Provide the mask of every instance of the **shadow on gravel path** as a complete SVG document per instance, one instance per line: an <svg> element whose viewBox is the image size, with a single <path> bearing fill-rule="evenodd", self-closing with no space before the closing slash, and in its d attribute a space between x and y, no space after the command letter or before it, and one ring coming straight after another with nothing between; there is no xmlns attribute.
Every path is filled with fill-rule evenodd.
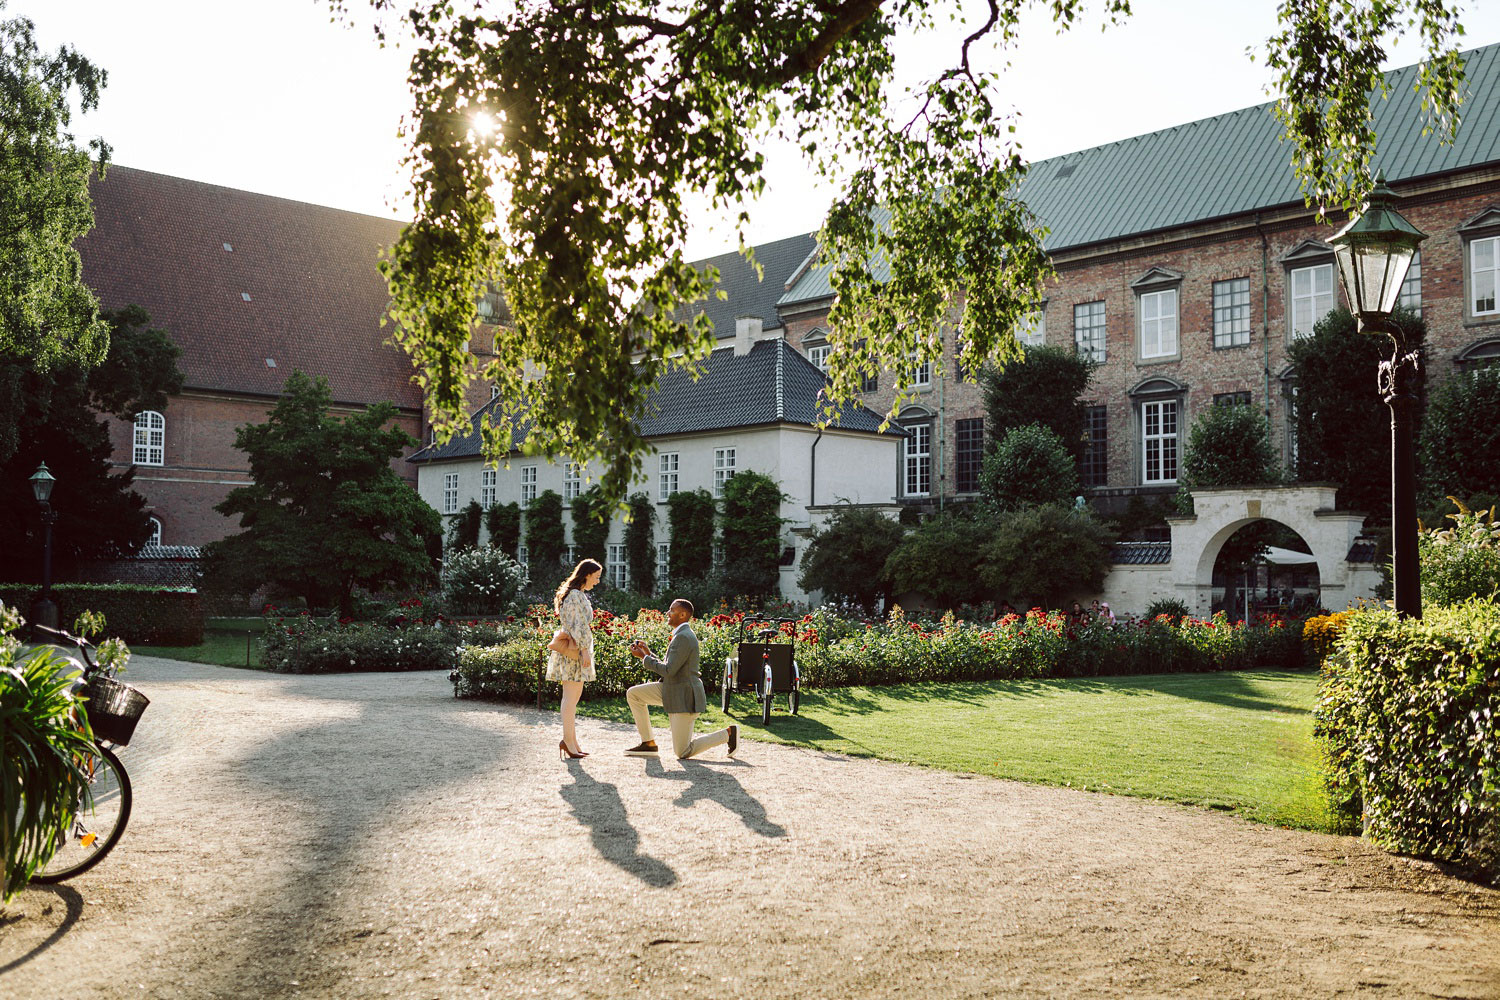
<svg viewBox="0 0 1500 1000"><path fill-rule="evenodd" d="M574 779L573 784L561 786L560 793L580 823L589 829L592 843L601 856L624 871L657 888L672 886L678 882L678 875L667 863L640 852L640 836L628 819L624 803L616 785L596 780L584 770L579 761L571 760L566 763Z"/></svg>

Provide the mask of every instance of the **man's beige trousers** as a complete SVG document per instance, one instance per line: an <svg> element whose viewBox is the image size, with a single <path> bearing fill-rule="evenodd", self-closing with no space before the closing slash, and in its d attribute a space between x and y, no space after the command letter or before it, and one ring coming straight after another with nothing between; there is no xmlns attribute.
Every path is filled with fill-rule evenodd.
<svg viewBox="0 0 1500 1000"><path fill-rule="evenodd" d="M683 759L695 756L708 749L728 742L729 732L728 728L694 737L692 728L698 713L669 713L669 718L674 750L677 757ZM628 689L626 697L634 718L642 742L654 742L655 738L651 724L648 706L662 706L661 682L651 682L634 686Z"/></svg>

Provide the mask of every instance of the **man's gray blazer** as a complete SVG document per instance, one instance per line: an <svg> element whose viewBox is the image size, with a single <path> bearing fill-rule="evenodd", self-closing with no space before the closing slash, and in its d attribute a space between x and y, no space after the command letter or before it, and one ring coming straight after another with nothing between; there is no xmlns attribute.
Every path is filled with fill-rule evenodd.
<svg viewBox="0 0 1500 1000"><path fill-rule="evenodd" d="M680 713L703 713L707 704L706 693L700 675L699 641L688 624L684 624L668 644L664 663L653 656L643 657L643 665L662 676L661 696L663 709L669 714Z"/></svg>

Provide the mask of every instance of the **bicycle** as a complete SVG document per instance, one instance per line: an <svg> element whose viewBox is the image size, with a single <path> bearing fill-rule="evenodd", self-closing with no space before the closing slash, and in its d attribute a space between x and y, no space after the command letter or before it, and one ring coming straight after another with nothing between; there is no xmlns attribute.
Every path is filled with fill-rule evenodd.
<svg viewBox="0 0 1500 1000"><path fill-rule="evenodd" d="M126 746L149 700L135 689L114 679L114 670L98 666L88 652L95 647L85 638L35 624L35 628L61 638L74 645L83 658L82 671L74 686L87 699L85 712L95 739L92 749L80 764L89 781L81 793L77 815L49 862L29 880L37 884L56 884L86 872L105 858L121 839L130 818L133 798L129 776L113 748Z"/></svg>

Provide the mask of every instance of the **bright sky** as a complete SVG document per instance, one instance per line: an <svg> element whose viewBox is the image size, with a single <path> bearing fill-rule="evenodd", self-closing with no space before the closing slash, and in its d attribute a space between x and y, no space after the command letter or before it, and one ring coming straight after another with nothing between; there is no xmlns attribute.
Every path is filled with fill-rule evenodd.
<svg viewBox="0 0 1500 1000"><path fill-rule="evenodd" d="M407 51L378 48L367 29L333 25L323 0L258 0L253 4L169 0L9 0L0 17L31 17L45 49L68 43L110 73L100 110L74 123L80 140L101 134L112 146L118 164L374 215L408 219L398 125L410 101L404 82ZM1058 36L1044 12L1032 12L1005 84L1005 97L1021 114L1018 131L1025 157L1038 160L1261 103L1269 73L1245 54L1276 30L1276 0L1134 0L1135 13L1124 25L1101 32L1097 16ZM832 192L817 190L794 149L770 148L767 194L751 208L750 241L760 243L817 229ZM908 80L938 72L956 55L955 35L945 40L907 40L898 52ZM1466 48L1500 42L1500 4L1465 4ZM734 248L733 230L704 211L688 248L695 259ZM1416 62L1418 46L1404 39L1389 65Z"/></svg>

